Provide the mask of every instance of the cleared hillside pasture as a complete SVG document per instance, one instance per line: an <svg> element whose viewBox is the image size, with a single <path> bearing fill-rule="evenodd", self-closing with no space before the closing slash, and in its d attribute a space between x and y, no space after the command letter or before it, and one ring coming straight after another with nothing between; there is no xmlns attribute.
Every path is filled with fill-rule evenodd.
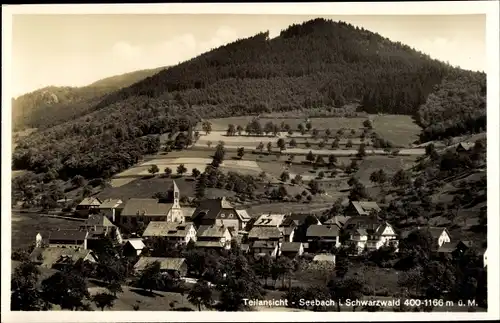
<svg viewBox="0 0 500 323"><path fill-rule="evenodd" d="M366 156L362 161L358 161L359 169L356 173L356 176L365 184L370 183L370 176L372 172L382 169L389 176L391 176L399 170L411 168L417 158L416 156Z"/></svg>
<svg viewBox="0 0 500 323"><path fill-rule="evenodd" d="M372 117L373 127L378 134L383 138L393 143L398 146L402 146L406 147L416 141L421 130L421 129L414 121L410 115L376 115Z"/></svg>
<svg viewBox="0 0 500 323"><path fill-rule="evenodd" d="M109 187L100 192L97 197L104 199L111 198L118 198L125 201L131 198L152 198L153 195L158 192L167 192L172 186L173 180L175 180L179 188L181 196L193 197L195 194L195 181L187 178L172 176L172 178L158 176L156 177L149 177L136 179L129 183L119 187ZM213 198L225 196L230 197L235 195L234 193L226 190L213 188L206 188L206 198Z"/></svg>
<svg viewBox="0 0 500 323"><path fill-rule="evenodd" d="M368 118L360 117L355 117L351 118L345 117L327 117L325 118L309 118L312 127L311 129L315 128L319 130L331 129L336 131L340 129L359 129L363 127L363 122ZM215 118L205 120L212 123L212 130L217 131L226 131L229 125L232 124L236 126L241 125L244 129L247 124L253 120L254 116L245 116L243 117ZM306 118L274 118L262 117L258 119L263 126L270 121L276 124L280 125L284 123L289 125L293 131L297 131L299 123L305 125ZM201 124L199 124L197 129L201 130Z"/></svg>

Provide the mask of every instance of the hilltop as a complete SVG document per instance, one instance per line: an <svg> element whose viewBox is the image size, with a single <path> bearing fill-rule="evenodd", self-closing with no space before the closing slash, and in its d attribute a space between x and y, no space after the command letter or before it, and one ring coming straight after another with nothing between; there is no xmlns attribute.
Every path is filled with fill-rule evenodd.
<svg viewBox="0 0 500 323"><path fill-rule="evenodd" d="M46 128L85 114L107 94L133 84L164 69L164 67L159 68L136 71L106 78L82 87L71 87L67 86L63 87L49 86L23 95L12 100L12 115L14 127L18 129L23 129L27 127L37 128L39 127Z"/></svg>
<svg viewBox="0 0 500 323"><path fill-rule="evenodd" d="M108 95L92 108L83 102L86 115L33 134L20 141L13 157L13 168L32 170L36 172L52 172L51 176L66 178L79 174L89 178L109 177L135 164L143 155L157 152L159 148L158 134L192 130L201 119L293 110L307 110L319 107L326 111L337 110L342 111L347 103L358 102L357 109L371 113L385 113L417 115L419 108L442 81L451 75L477 75L475 73L458 70L399 43L393 42L379 35L346 23L317 19L284 29L277 38L269 39L268 33L261 33L246 39L241 39L164 70L139 82ZM452 105L443 105L442 113L446 114ZM469 96L456 95L455 101ZM46 112L47 119L56 117ZM480 105L477 110L486 112Z"/></svg>

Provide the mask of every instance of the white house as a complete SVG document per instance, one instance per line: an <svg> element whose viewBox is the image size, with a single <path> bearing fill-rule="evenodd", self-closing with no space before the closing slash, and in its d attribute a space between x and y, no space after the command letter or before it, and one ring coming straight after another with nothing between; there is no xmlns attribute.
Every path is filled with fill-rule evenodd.
<svg viewBox="0 0 500 323"><path fill-rule="evenodd" d="M446 228L438 227L431 227L428 229L435 242L437 243L438 248L442 246L445 243L447 243L451 242L451 238Z"/></svg>

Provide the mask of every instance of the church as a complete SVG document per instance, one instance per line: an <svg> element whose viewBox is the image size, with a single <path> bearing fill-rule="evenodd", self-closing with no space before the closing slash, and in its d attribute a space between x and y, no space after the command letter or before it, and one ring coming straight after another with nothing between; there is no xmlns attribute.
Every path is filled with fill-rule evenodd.
<svg viewBox="0 0 500 323"><path fill-rule="evenodd" d="M127 226L136 226L141 222L146 225L152 221L161 221L183 223L190 219L195 209L193 208L183 208L180 204L180 191L175 181L173 180L171 201L166 202L151 198L132 198L126 202L120 215L118 221L120 225Z"/></svg>

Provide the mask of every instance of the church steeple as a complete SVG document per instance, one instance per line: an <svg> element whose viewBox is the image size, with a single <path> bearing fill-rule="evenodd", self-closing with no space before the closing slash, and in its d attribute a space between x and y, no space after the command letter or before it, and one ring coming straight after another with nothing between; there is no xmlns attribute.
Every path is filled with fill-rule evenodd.
<svg viewBox="0 0 500 323"><path fill-rule="evenodd" d="M180 191L174 179L173 184L173 204L172 208L180 208L180 201L179 203L180 195Z"/></svg>

